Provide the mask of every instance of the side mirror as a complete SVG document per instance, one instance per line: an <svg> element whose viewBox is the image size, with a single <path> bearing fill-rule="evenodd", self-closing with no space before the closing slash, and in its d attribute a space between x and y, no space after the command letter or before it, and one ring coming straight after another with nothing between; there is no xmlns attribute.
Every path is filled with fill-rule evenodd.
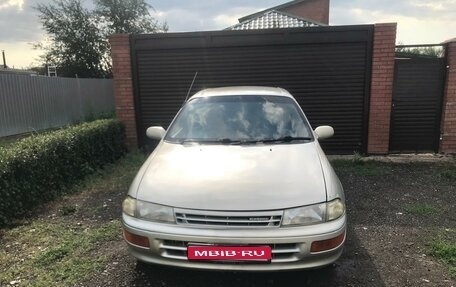
<svg viewBox="0 0 456 287"><path fill-rule="evenodd" d="M318 126L314 131L316 134L319 140L321 140L329 138L333 136L334 134L334 129L330 126Z"/></svg>
<svg viewBox="0 0 456 287"><path fill-rule="evenodd" d="M147 129L146 132L147 137L154 140L161 140L166 132L166 131L163 127L159 126L152 126Z"/></svg>

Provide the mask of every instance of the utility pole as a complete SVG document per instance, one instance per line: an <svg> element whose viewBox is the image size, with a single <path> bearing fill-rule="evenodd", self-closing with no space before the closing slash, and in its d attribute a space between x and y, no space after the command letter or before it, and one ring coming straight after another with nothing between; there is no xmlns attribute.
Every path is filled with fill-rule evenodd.
<svg viewBox="0 0 456 287"><path fill-rule="evenodd" d="M5 52L6 51L2 50L3 64L3 68L7 69L5 68L7 68L6 59Z"/></svg>

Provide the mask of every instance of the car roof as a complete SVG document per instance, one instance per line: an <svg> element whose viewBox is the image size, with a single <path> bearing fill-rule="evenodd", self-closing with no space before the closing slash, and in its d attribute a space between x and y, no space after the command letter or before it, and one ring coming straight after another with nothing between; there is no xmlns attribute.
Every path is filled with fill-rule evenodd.
<svg viewBox="0 0 456 287"><path fill-rule="evenodd" d="M293 98L291 94L283 88L275 87L251 86L232 86L230 87L224 87L205 89L200 91L193 95L190 99L205 97L220 96L247 95L278 96Z"/></svg>

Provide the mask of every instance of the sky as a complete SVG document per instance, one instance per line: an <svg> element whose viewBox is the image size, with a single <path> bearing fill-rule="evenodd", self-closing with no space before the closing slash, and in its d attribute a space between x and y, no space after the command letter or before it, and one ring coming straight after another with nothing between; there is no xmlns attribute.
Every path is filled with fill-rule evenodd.
<svg viewBox="0 0 456 287"><path fill-rule="evenodd" d="M456 37L456 0L330 0L330 25L344 25L367 24L386 22L398 22L397 42L408 44L440 43L448 39ZM287 2L286 0L147 0L155 8L150 11L152 16L161 21L167 21L170 32L206 31L223 29L238 23L238 18ZM0 50L6 51L8 67L25 68L39 63L38 58L40 51L34 50L32 44L44 40L46 35L42 29L36 12L33 8L39 3L48 4L53 0L0 0ZM92 0L85 0L87 4Z"/></svg>

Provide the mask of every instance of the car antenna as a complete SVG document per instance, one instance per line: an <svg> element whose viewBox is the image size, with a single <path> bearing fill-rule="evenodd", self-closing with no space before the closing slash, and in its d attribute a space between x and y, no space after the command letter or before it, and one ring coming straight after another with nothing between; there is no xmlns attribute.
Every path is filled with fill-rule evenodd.
<svg viewBox="0 0 456 287"><path fill-rule="evenodd" d="M188 91L185 99L183 103L183 105L185 104L189 96L195 81L198 74L198 71L196 71L191 84Z"/></svg>

